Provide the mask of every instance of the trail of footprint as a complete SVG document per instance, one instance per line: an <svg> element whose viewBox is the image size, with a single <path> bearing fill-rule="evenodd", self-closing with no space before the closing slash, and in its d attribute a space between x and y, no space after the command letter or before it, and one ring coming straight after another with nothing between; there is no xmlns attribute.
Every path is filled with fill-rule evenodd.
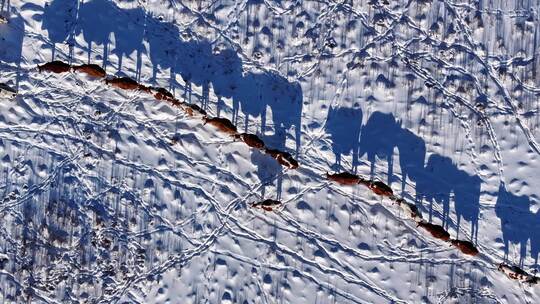
<svg viewBox="0 0 540 304"><path fill-rule="evenodd" d="M475 56L476 58L488 72L489 76L503 94L503 98L507 104L512 110L513 116L518 124L526 138L528 142L530 147L538 154L540 154L540 146L532 135L530 130L523 122L517 110L517 106L512 102L512 98L510 97L506 88L502 85L500 80L496 77L492 70L492 67L476 53L472 52L471 54ZM457 13L452 5L448 1L444 1L449 10L454 16L457 23L461 30L460 32L463 33L467 41L473 49L477 47L478 44L475 42L470 33L470 29Z"/></svg>

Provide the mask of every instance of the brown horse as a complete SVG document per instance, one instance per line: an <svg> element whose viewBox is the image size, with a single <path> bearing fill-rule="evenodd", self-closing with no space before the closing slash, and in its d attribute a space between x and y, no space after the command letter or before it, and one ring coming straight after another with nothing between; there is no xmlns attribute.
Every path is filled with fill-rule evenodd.
<svg viewBox="0 0 540 304"><path fill-rule="evenodd" d="M278 161L281 165L290 169L295 169L299 166L298 162L294 159L290 153L281 151L274 149L265 149L265 153L269 155Z"/></svg>
<svg viewBox="0 0 540 304"><path fill-rule="evenodd" d="M184 111L190 116L194 116L194 113L198 113L199 115L206 116L207 114L204 110L197 105L188 103L182 103L184 106ZM173 103L174 105L174 102Z"/></svg>
<svg viewBox="0 0 540 304"><path fill-rule="evenodd" d="M156 92L155 91L154 97L159 100L173 100L174 98L173 94L164 88L153 88Z"/></svg>
<svg viewBox="0 0 540 304"><path fill-rule="evenodd" d="M62 73L70 71L71 67L70 65L64 62L60 61L53 61L46 63L43 65L38 65L38 68L39 72L44 72L42 71L49 72L58 73Z"/></svg>
<svg viewBox="0 0 540 304"><path fill-rule="evenodd" d="M358 176L347 172L338 173L334 174L329 174L327 171L326 176L326 178L339 184L346 185L354 185L359 184L362 179Z"/></svg>
<svg viewBox="0 0 540 304"><path fill-rule="evenodd" d="M0 83L0 97L11 99L15 98L17 95L17 91L10 87L6 84L2 83Z"/></svg>
<svg viewBox="0 0 540 304"><path fill-rule="evenodd" d="M382 182L378 181L371 181L368 186L375 194L383 196L393 196L393 192L391 188L387 185Z"/></svg>
<svg viewBox="0 0 540 304"><path fill-rule="evenodd" d="M138 90L151 94L152 92L152 88L150 87L144 86L146 85L139 84L138 89Z"/></svg>
<svg viewBox="0 0 540 304"><path fill-rule="evenodd" d="M404 199L400 198L399 198L394 201L400 206L400 207L403 211L416 221L418 222L422 220L422 216L416 205L413 204L405 201Z"/></svg>
<svg viewBox="0 0 540 304"><path fill-rule="evenodd" d="M507 265L507 264L502 263L498 265L498 270L502 272L508 277L511 279L520 281L531 284L537 284L538 282L538 277L529 274L520 268L516 266Z"/></svg>
<svg viewBox="0 0 540 304"><path fill-rule="evenodd" d="M281 152L281 157L277 159L280 164L290 169L297 169L299 166L298 161L294 159L290 153L286 152Z"/></svg>
<svg viewBox="0 0 540 304"><path fill-rule="evenodd" d="M221 118L217 117L211 118L205 117L202 119L206 122L204 124L208 123L212 125L217 128L221 131L228 134L233 136L237 134L237 129L231 121L225 118Z"/></svg>
<svg viewBox="0 0 540 304"><path fill-rule="evenodd" d="M423 228L429 232L434 237L445 241L449 241L450 239L450 235L443 227L439 225L433 224L423 221L422 221L418 223L418 226Z"/></svg>
<svg viewBox="0 0 540 304"><path fill-rule="evenodd" d="M110 84L111 86L126 90L136 90L140 89L140 85L134 80L128 77L117 77L110 79L106 79L106 84Z"/></svg>
<svg viewBox="0 0 540 304"><path fill-rule="evenodd" d="M263 149L265 145L264 143L257 135L253 134L245 133L240 133L242 134L238 134L234 135L234 138L242 140L245 143L250 147L258 149Z"/></svg>
<svg viewBox="0 0 540 304"><path fill-rule="evenodd" d="M95 64L84 64L77 66L73 66L73 70L76 71L84 73L90 76L98 78L102 78L106 77L106 73L104 69L99 66Z"/></svg>
<svg viewBox="0 0 540 304"><path fill-rule="evenodd" d="M457 248L463 253L468 255L475 256L479 254L479 252L472 242L460 240L450 240L451 244Z"/></svg>

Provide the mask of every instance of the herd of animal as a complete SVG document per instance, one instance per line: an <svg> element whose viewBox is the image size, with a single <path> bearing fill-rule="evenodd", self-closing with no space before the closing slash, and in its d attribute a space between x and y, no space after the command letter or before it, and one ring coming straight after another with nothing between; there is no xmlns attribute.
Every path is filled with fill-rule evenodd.
<svg viewBox="0 0 540 304"><path fill-rule="evenodd" d="M254 134L244 133L239 133L235 125L228 119L220 117L209 117L206 112L198 106L180 101L164 88L148 87L128 77L107 77L106 73L100 66L93 64L86 64L75 66L69 64L61 61L53 61L38 66L38 70L41 72L64 73L72 70L78 72L84 73L92 77L105 79L105 83L114 87L125 90L137 90L152 94L158 100L168 101L174 106L182 108L189 116L200 115L205 124L211 125L221 132L243 142L250 147L260 150L276 160L280 164L289 169L294 169L298 168L298 161L288 152L266 147L264 141Z"/></svg>
<svg viewBox="0 0 540 304"><path fill-rule="evenodd" d="M442 226L430 223L424 220L418 209L415 205L395 196L391 188L381 181L377 181L367 180L357 175L346 172L331 174L326 174L327 179L342 185L354 185L361 184L369 188L374 193L377 195L390 198L397 205L412 219L417 223L417 226L429 232L433 237L449 242L465 254L476 256L479 252L471 242L459 240L451 240L450 235Z"/></svg>
<svg viewBox="0 0 540 304"><path fill-rule="evenodd" d="M346 172L332 174L326 173L326 178L341 185L346 185L348 186L361 184L367 187L374 193L380 196L387 197L400 207L402 211L418 224L416 225L430 233L432 237L436 238L449 243L466 255L477 256L479 251L472 242L464 240L452 239L448 231L440 225L430 223L424 220L416 205L405 201L405 200L394 195L392 189L387 185L380 181L367 180L362 177ZM526 272L520 268L516 266L499 263L498 270L502 272L511 279L530 284L538 284L539 278ZM265 207L265 204L260 205Z"/></svg>
<svg viewBox="0 0 540 304"><path fill-rule="evenodd" d="M229 120L225 118L208 116L206 112L197 105L185 103L175 98L170 92L163 88L150 87L143 85L128 77L108 77L105 71L96 64L86 64L75 66L59 61L53 61L38 66L39 72L63 73L73 71L84 73L92 77L105 79L105 83L117 88L125 90L137 90L151 94L158 100L166 101L183 110L190 116L196 115L201 117L205 124L211 125L221 132L243 142L250 147L261 151L273 158L282 166L289 169L295 169L299 167L297 160L293 158L290 153L266 147L264 141L254 134L244 133L239 133L235 125ZM415 222L417 226L429 232L433 237L449 243L466 255L475 256L480 253L473 243L465 240L452 239L449 233L442 226L430 223L423 219L421 214L415 204L410 203L396 196L388 185L380 181L369 180L354 174L346 172L332 174L326 173L326 179L341 185L350 186L362 184L375 194L383 197L387 197ZM502 263L498 265L498 269L512 279L531 284L538 284L538 277L529 274L518 267ZM266 199L261 201L252 203L250 207L259 208L266 211L273 211L282 204L279 200Z"/></svg>

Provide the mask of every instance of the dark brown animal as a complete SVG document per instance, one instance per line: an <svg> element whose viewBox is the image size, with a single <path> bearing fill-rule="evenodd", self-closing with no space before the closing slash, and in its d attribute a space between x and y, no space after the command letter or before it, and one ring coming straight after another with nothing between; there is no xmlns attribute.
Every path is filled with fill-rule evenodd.
<svg viewBox="0 0 540 304"><path fill-rule="evenodd" d="M326 177L327 179L338 183L344 185L355 185L360 183L361 179L359 176L347 172L344 172L340 173L332 174L326 173Z"/></svg>
<svg viewBox="0 0 540 304"><path fill-rule="evenodd" d="M240 134L236 134L234 137L241 140L245 143L250 147L258 149L263 149L265 145L264 143L257 135L253 134L246 133L242 133Z"/></svg>
<svg viewBox="0 0 540 304"><path fill-rule="evenodd" d="M272 158L277 159L280 155L282 152L278 150L274 149L267 149L269 148L265 149L265 153L271 156Z"/></svg>
<svg viewBox="0 0 540 304"><path fill-rule="evenodd" d="M174 100L174 96L169 91L164 88L153 88L156 92L154 95L155 98L159 100Z"/></svg>
<svg viewBox="0 0 540 304"><path fill-rule="evenodd" d="M539 280L539 278L535 276L529 275L529 276L524 282L532 285L534 284L538 284Z"/></svg>
<svg viewBox="0 0 540 304"><path fill-rule="evenodd" d="M38 68L39 72L46 71L44 72L62 73L70 71L71 67L70 65L61 61L52 61L40 66L38 64Z"/></svg>
<svg viewBox="0 0 540 304"><path fill-rule="evenodd" d="M446 241L450 240L450 235L442 226L422 221L418 223L418 226L423 228L429 232L430 232L433 237Z"/></svg>
<svg viewBox="0 0 540 304"><path fill-rule="evenodd" d="M391 188L387 185L382 182L378 181L372 181L368 186L375 194L383 196L393 196L393 192Z"/></svg>
<svg viewBox="0 0 540 304"><path fill-rule="evenodd" d="M212 118L204 117L205 124L207 123L212 125L217 128L221 131L230 135L236 135L237 133L237 129L231 121L225 118L221 118L217 117Z"/></svg>
<svg viewBox="0 0 540 304"><path fill-rule="evenodd" d="M451 240L451 244L457 248L463 253L469 255L474 256L478 255L479 252L472 242L460 240Z"/></svg>
<svg viewBox="0 0 540 304"><path fill-rule="evenodd" d="M173 99L167 99L167 101L169 101L173 106L180 107L184 110L186 110L181 106L185 104L184 103L175 98L171 98Z"/></svg>
<svg viewBox="0 0 540 304"><path fill-rule="evenodd" d="M273 208L281 205L282 203L279 201L270 199L266 199L266 200L258 202L255 202L250 205L253 207L260 208L266 211L273 211Z"/></svg>
<svg viewBox="0 0 540 304"><path fill-rule="evenodd" d="M281 165L290 169L295 169L299 166L298 162L294 159L290 153L281 151L274 149L265 149L265 153L269 155L278 161Z"/></svg>
<svg viewBox="0 0 540 304"><path fill-rule="evenodd" d="M371 183L371 181L369 180L363 179L365 178L360 178L359 183L360 184L361 184L369 188L369 187Z"/></svg>
<svg viewBox="0 0 540 304"><path fill-rule="evenodd" d="M105 84L109 84L115 87L126 90L135 90L140 89L140 85L134 80L128 77L116 77L118 78L107 79Z"/></svg>
<svg viewBox="0 0 540 304"><path fill-rule="evenodd" d="M90 76L98 78L102 78L106 77L106 73L104 69L99 66L95 64L84 64L77 66L73 66L73 70L76 71L84 73Z"/></svg>
<svg viewBox="0 0 540 304"><path fill-rule="evenodd" d="M142 91L143 92L150 93L151 95L152 91L152 88L150 87L144 86L146 85L139 84L138 90Z"/></svg>

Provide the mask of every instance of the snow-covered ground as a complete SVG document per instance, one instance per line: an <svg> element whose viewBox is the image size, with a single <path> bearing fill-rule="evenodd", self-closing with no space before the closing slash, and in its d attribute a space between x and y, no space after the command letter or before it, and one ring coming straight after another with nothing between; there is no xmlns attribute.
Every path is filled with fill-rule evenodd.
<svg viewBox="0 0 540 304"><path fill-rule="evenodd" d="M10 22L0 25L0 81L19 90L17 99L0 101L0 297L4 303L540 303L540 288L510 280L496 268L503 261L534 274L540 251L540 116L538 99L540 95L540 0L410 0L290 1L270 0L224 1L0 0L0 11ZM231 119L241 131L259 134L268 146L290 152L301 162L298 170L284 170L274 159L218 132L215 128L144 92L124 91L78 73L39 73L35 66L52 60L99 64L111 75L132 77L143 84L168 88L181 101L200 105L211 115ZM389 201L360 186L340 186L325 179L325 173L347 171L388 183L396 194L417 205L426 220L444 226L452 237L474 242L482 254L468 258L447 243L434 239ZM281 200L284 206L274 213L252 208L249 203L268 198Z"/></svg>

